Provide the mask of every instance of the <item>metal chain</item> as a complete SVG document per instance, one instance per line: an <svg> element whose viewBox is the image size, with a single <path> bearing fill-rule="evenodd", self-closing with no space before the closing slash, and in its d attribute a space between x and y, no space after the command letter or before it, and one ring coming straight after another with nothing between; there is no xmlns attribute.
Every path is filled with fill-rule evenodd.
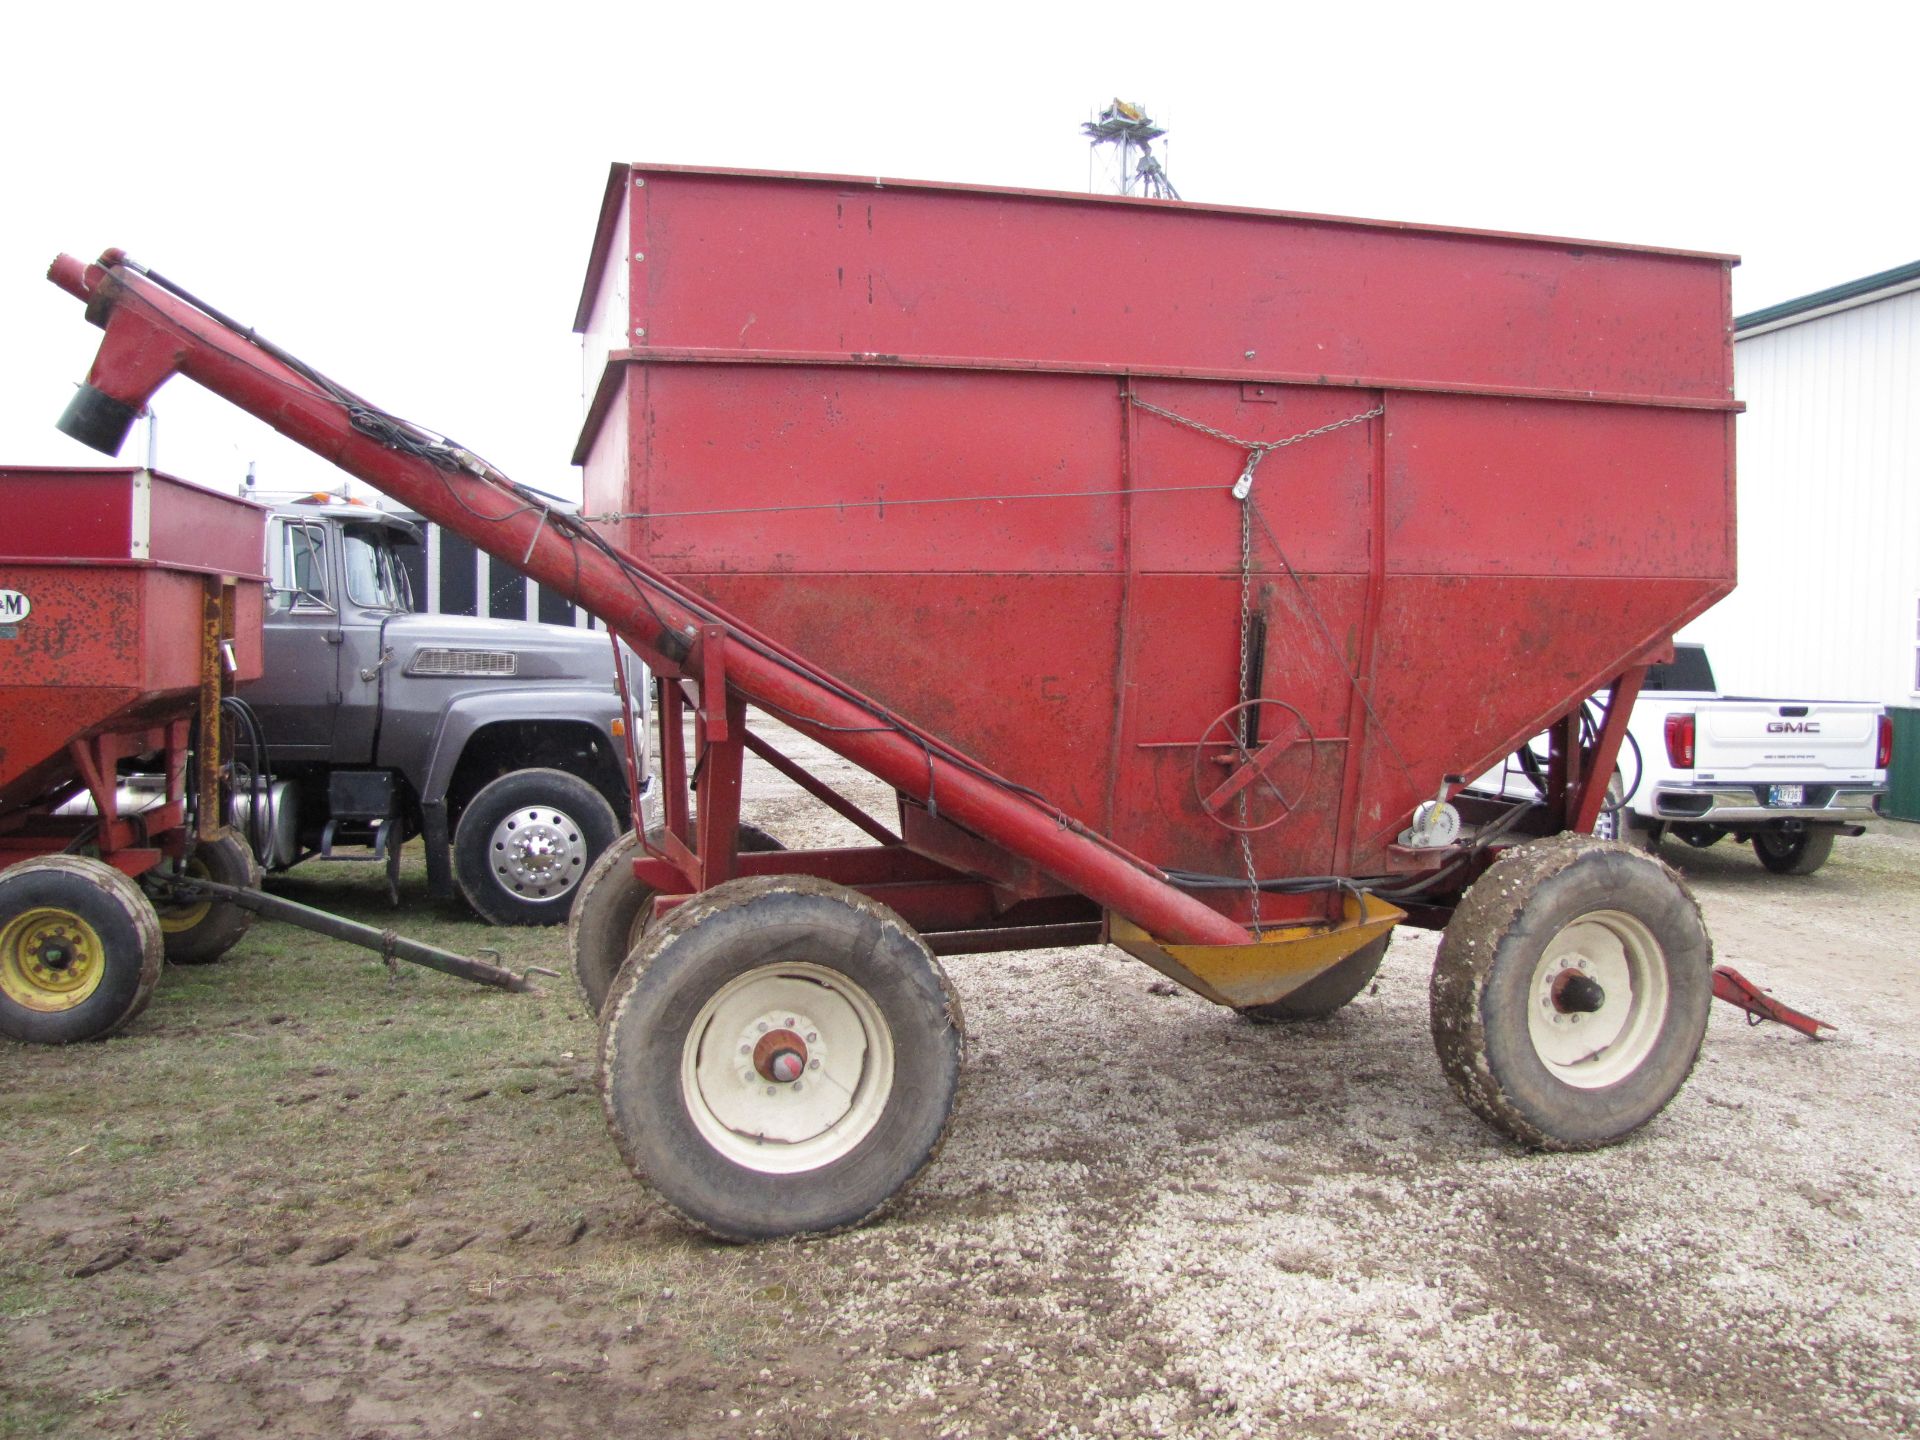
<svg viewBox="0 0 1920 1440"><path fill-rule="evenodd" d="M1240 621L1238 685L1239 704L1244 707L1250 699L1251 644L1251 590L1252 568L1251 541L1252 520L1251 481L1261 455L1249 455L1248 464L1235 488L1241 508ZM1251 925L1256 940L1262 936L1260 896L1248 815L1248 787L1243 787L1237 798L1237 812L1240 825L1239 843L1249 888ZM1250 721L1250 712L1241 710L1241 733L1237 740L1243 763L1251 763L1244 744Z"/></svg>
<svg viewBox="0 0 1920 1440"><path fill-rule="evenodd" d="M1130 395L1131 404L1175 423L1242 448L1246 453L1246 463L1231 492L1241 511L1238 703L1244 708L1253 698L1250 693L1251 594L1252 564L1251 543L1253 511L1252 488L1258 464L1271 452L1383 416L1384 402L1369 410L1274 441L1249 440ZM1237 813L1240 823L1239 844L1249 890L1251 927L1256 939L1262 937L1260 891L1248 817L1248 793L1244 787L1237 797ZM1240 748L1242 763L1252 762L1243 744L1251 716L1242 709Z"/></svg>
<svg viewBox="0 0 1920 1440"><path fill-rule="evenodd" d="M1275 441L1249 440L1132 396L1132 402L1135 406L1175 423L1232 444L1250 453L1250 463L1247 474L1251 474L1252 465L1268 453L1357 424L1383 416L1385 411L1384 403L1366 411Z"/></svg>

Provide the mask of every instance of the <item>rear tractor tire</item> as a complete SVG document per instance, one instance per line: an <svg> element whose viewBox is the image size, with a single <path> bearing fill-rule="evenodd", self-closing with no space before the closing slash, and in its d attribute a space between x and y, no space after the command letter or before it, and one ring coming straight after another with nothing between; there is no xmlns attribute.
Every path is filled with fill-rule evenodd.
<svg viewBox="0 0 1920 1440"><path fill-rule="evenodd" d="M214 899L170 903L156 898L153 902L161 927L165 958L174 965L212 964L238 943L254 923L254 913L230 902ZM177 871L184 876L202 878L237 888L257 888L262 874L250 846L237 830L223 826L212 838L199 841Z"/></svg>
<svg viewBox="0 0 1920 1440"><path fill-rule="evenodd" d="M462 810L453 841L454 872L461 892L479 916L494 925L549 925L567 921L576 888L617 835L617 821L605 798L589 782L562 770L534 767L503 775L482 788Z"/></svg>
<svg viewBox="0 0 1920 1440"><path fill-rule="evenodd" d="M628 830L610 845L579 884L568 919L568 954L571 967L592 1015L600 1015L615 977L639 943L650 915L654 892L637 879L631 866L642 850L635 832ZM758 827L742 822L739 827L739 848L742 853L776 852L787 848L777 839ZM651 830L648 837L657 841L663 831Z"/></svg>
<svg viewBox="0 0 1920 1440"><path fill-rule="evenodd" d="M1695 899L1678 876L1659 861L1622 844L1566 835L1509 849L1472 887L1445 930L1433 971L1430 1000L1433 1039L1445 1074L1467 1107L1493 1128L1526 1146L1547 1150L1584 1150L1616 1143L1658 1115L1685 1082L1698 1056L1712 999L1712 948Z"/></svg>
<svg viewBox="0 0 1920 1440"><path fill-rule="evenodd" d="M52 854L27 860L0 872L0 1034L28 1043L61 1044L104 1038L130 1023L147 1005L161 970L163 949L160 919L139 886L120 871L94 858Z"/></svg>
<svg viewBox="0 0 1920 1440"><path fill-rule="evenodd" d="M1237 1013L1257 1024L1274 1024L1322 1020L1331 1017L1358 996L1374 978L1389 948L1392 936L1390 932L1379 937L1277 1001L1238 1008Z"/></svg>
<svg viewBox="0 0 1920 1440"><path fill-rule="evenodd" d="M1824 828L1805 828L1795 833L1764 831L1753 834L1753 847L1761 863L1773 874L1800 876L1811 875L1823 867L1830 857L1836 834L1835 830Z"/></svg>
<svg viewBox="0 0 1920 1440"><path fill-rule="evenodd" d="M838 1231L873 1219L919 1174L936 1153L951 1114L963 1058L963 1024L956 998L925 942L890 910L859 893L807 876L738 879L691 898L647 934L610 993L602 1027L600 1084L609 1126L626 1164L681 1217L722 1240L741 1242Z"/></svg>

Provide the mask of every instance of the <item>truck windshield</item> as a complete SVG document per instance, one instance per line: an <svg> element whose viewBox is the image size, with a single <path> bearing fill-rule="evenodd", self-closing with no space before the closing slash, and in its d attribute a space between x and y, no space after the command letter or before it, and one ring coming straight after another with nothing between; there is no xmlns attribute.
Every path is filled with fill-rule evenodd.
<svg viewBox="0 0 1920 1440"><path fill-rule="evenodd" d="M390 535L380 526L350 525L344 528L344 556L348 597L354 604L364 609L407 610L411 608L407 576L394 555Z"/></svg>

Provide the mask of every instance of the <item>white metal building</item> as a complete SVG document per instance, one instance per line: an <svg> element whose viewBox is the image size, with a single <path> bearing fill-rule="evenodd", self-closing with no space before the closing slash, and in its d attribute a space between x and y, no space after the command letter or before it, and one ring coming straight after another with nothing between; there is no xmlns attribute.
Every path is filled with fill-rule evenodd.
<svg viewBox="0 0 1920 1440"><path fill-rule="evenodd" d="M1706 644L1723 691L1820 699L1859 699L1912 707L1920 696L1920 261L1740 317L1735 322L1735 391L1748 407L1738 421L1738 589L1683 633Z"/></svg>

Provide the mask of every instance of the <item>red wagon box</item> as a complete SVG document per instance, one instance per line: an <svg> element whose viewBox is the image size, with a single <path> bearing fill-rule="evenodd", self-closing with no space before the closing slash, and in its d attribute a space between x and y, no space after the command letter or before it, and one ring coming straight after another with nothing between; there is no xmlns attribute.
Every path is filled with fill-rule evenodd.
<svg viewBox="0 0 1920 1440"><path fill-rule="evenodd" d="M79 738L160 723L191 707L201 691L201 616L207 580L235 582L232 657L236 681L257 678L263 664L264 508L159 473L133 468L0 467L0 594L16 595L12 621L0 613L0 810L34 797L57 774L70 773L68 745Z"/></svg>
<svg viewBox="0 0 1920 1440"><path fill-rule="evenodd" d="M1729 256L1194 205L834 178L615 166L575 323L603 372L575 458L585 467L586 512L630 516L610 530L626 548L1137 854L1186 871L1238 873L1247 828L1261 873L1352 876L1418 868L1395 844L1412 811L1451 775L1475 775L1671 637L1734 583ZM1290 740L1258 784L1227 796L1203 742L1242 699L1243 581L1262 652L1249 656L1263 740ZM1246 516L1231 492L1253 451L1359 417L1366 419L1259 455Z"/></svg>

